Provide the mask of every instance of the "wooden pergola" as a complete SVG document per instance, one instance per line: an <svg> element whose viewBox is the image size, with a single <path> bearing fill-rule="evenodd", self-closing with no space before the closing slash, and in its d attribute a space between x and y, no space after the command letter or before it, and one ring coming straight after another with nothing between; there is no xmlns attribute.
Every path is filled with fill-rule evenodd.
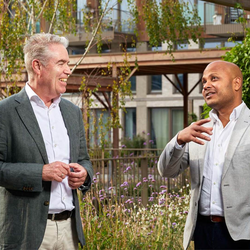
<svg viewBox="0 0 250 250"><path fill-rule="evenodd" d="M184 122L184 127L188 126L188 98L190 94L200 82L199 80L191 90L189 90L188 78L188 74L193 73L202 73L208 64L213 61L220 60L227 50L213 49L207 50L187 50L177 51L173 53L173 57L163 51L159 52L152 52L130 53L130 55L127 59L132 72L129 77L143 75L164 75L169 81L173 85L178 88L169 78L167 75L172 74L176 75L180 74L184 75L182 88L178 89L183 96ZM68 79L68 92L73 92L78 90L81 84L83 75L87 73L88 75L95 69L105 69L112 64L112 77L101 77L94 79L89 78L88 87L95 88L99 82L101 84L102 88L98 90L104 95L106 103L96 96L106 109L110 108L111 105L105 93L112 90L113 81L117 79L119 69L124 66L124 54L120 53L113 53L105 54L100 55L96 54L86 56L81 64L77 68L72 76ZM113 129L113 144L114 148L118 148L119 143L118 134L118 129ZM70 56L70 66L74 66L80 58L80 56ZM139 65L138 70L136 67L136 63Z"/></svg>
<svg viewBox="0 0 250 250"><path fill-rule="evenodd" d="M178 87L166 76L169 74L184 74L183 87L179 90L183 97L184 121L184 127L188 126L188 98L190 94L199 83L200 81L197 82L193 88L189 91L188 74L193 73L202 73L207 65L211 62L216 60L220 60L227 50L215 49L204 50L202 51L194 49L195 50L183 50L174 52L173 57L163 51L159 52L152 52L130 53L127 60L131 69L131 74L127 77L143 75L164 75L177 89ZM82 83L83 76L90 75L95 70L100 71L108 67L112 66L112 76L107 76L97 75L88 78L88 88L92 89L96 88L99 83L101 86L98 90L104 97L104 101L95 94L96 97L106 109L111 109L111 104L107 95L106 92L111 92L113 83L118 77L120 68L124 66L124 53L110 53L108 54L90 54L86 56L82 62L76 69L73 74L69 78L67 84L67 92L70 93L79 92L79 89ZM119 143L118 134L118 129L114 129L113 134L113 144L114 148L118 148ZM73 67L80 60L81 56L71 55L69 67ZM27 74L24 72L17 84L18 87L23 87L27 81ZM6 84L10 84L12 83L1 82L1 90L6 87ZM136 67L136 63L139 65L138 70Z"/></svg>

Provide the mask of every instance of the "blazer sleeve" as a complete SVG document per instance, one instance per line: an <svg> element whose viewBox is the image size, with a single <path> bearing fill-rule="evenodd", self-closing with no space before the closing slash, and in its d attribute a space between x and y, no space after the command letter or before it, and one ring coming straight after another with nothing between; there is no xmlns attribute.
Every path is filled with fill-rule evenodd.
<svg viewBox="0 0 250 250"><path fill-rule="evenodd" d="M189 159L188 148L188 144L187 144L181 149L175 147L177 139L177 134L166 146L161 154L159 158L158 165L158 170L161 176L166 177L174 178L178 176L181 173L188 167Z"/></svg>
<svg viewBox="0 0 250 250"><path fill-rule="evenodd" d="M80 133L80 148L78 158L78 164L82 166L87 170L88 174L88 175L85 182L79 189L84 193L91 187L91 183L93 178L94 171L93 170L92 163L91 163L87 148L86 140L85 135L85 131L82 116L80 109L79 110L79 115Z"/></svg>

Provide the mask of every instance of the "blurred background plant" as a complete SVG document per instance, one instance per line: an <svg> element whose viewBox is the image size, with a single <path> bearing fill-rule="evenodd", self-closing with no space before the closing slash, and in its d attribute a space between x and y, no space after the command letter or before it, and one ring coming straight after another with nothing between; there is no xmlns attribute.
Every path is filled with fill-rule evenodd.
<svg viewBox="0 0 250 250"><path fill-rule="evenodd" d="M188 185L184 186L178 191L168 191L167 186L161 186L160 192L155 192L152 187L147 206L142 205L140 198L136 199L132 197L117 194L115 188L110 187L108 191L98 188L98 172L92 185L92 189L81 201L81 208L83 227L87 245L82 249L182 249L182 237L188 209L190 196L190 189ZM138 191L143 188L144 183L139 182L135 187ZM125 195L129 187L129 182L122 186ZM149 186L153 187L150 183L151 179L148 179ZM193 249L191 245L189 249Z"/></svg>

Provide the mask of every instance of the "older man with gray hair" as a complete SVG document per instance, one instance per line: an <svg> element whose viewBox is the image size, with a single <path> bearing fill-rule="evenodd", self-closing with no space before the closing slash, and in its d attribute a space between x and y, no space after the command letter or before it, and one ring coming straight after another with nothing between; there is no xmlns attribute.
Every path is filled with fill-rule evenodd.
<svg viewBox="0 0 250 250"><path fill-rule="evenodd" d="M55 35L42 33L33 35L28 39L24 48L25 64L28 75L28 81L25 87L18 93L0 102L0 249L30 250L34 249L78 249L78 242L82 247L85 243L80 215L77 188L84 193L90 188L93 172L87 149L82 114L79 108L61 96L66 90L67 80L71 72L68 65L69 59L67 50L68 42L66 38Z"/></svg>

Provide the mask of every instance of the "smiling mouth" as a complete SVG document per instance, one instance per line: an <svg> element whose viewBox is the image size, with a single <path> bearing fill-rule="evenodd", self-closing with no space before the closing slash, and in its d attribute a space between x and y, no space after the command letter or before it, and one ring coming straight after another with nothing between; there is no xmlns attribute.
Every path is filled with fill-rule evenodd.
<svg viewBox="0 0 250 250"><path fill-rule="evenodd" d="M64 79L58 79L63 82L67 82L67 78L62 78Z"/></svg>
<svg viewBox="0 0 250 250"><path fill-rule="evenodd" d="M216 93L214 92L210 92L206 93L205 97L206 95L206 98L208 98Z"/></svg>

